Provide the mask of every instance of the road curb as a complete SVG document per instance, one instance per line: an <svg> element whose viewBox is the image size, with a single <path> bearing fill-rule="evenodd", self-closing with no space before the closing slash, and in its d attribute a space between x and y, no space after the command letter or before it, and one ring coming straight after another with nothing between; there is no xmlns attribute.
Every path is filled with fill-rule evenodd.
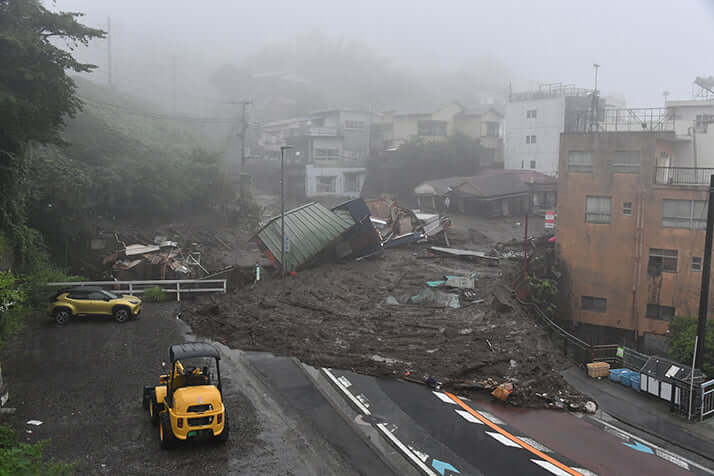
<svg viewBox="0 0 714 476"><path fill-rule="evenodd" d="M602 412L611 417L619 422L631 427L641 432L659 439L679 448L703 458L710 462L714 463L714 458L711 456L701 452L698 450L686 447L680 443L670 438L645 428L639 425L635 424L620 416L604 410ZM692 433L686 432L699 440L700 438L691 434Z"/></svg>
<svg viewBox="0 0 714 476"><path fill-rule="evenodd" d="M379 431L387 442L400 453L410 463L410 467L422 474L429 476L436 476L436 474L387 428L385 422L374 425ZM358 412L367 415L371 414L368 409L361 404L351 392L340 384L337 378L332 375L329 369L323 367L320 370L327 375L331 385L335 386L337 390L343 393ZM402 474L403 469L400 469L396 474Z"/></svg>
<svg viewBox="0 0 714 476"><path fill-rule="evenodd" d="M334 383L328 378L323 383L313 375L308 368L313 368L319 376L324 368L315 368L301 362L297 359L293 358L294 361L316 388L330 404L335 410L350 426L354 431L378 456L396 475L403 475L405 468L395 463L394 460L384 453L383 449L376 444L370 435L366 434L363 428L344 410L343 405L340 405L337 400L344 403L344 399L341 395L328 392L325 386L333 390ZM369 425L373 428L376 436L380 434L376 425ZM364 414L357 409L356 415ZM347 404L348 407L355 406Z"/></svg>

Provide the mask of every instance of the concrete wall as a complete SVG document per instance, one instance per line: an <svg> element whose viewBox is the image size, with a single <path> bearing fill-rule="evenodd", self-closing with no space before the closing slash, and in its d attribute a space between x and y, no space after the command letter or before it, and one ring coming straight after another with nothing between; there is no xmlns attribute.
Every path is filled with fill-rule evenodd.
<svg viewBox="0 0 714 476"><path fill-rule="evenodd" d="M531 160L535 160L535 170L554 176L558 174L558 157L560 145L560 135L563 130L565 101L564 97L549 98L506 103L505 122L504 153L504 169L529 169ZM536 144L530 144L526 143L526 136L536 135ZM532 118L527 117L527 110L537 110L536 117Z"/></svg>
<svg viewBox="0 0 714 476"><path fill-rule="evenodd" d="M305 187L307 197L331 196L335 196L355 198L359 197L366 175L366 169L362 168L319 167L312 165L306 166ZM317 191L318 177L335 177L335 192L321 192ZM349 175L357 175L358 187L356 191L346 191L346 184Z"/></svg>
<svg viewBox="0 0 714 476"><path fill-rule="evenodd" d="M565 313L572 321L633 331L639 334L664 334L669 326L667 321L649 318L645 316L648 303L674 307L676 315L695 316L697 310L701 272L690 271L691 256L703 256L704 231L662 227L662 199L704 200L706 187L662 186L654 184L654 169L657 159L663 152L671 154L673 136L666 138L650 133L604 133L600 134L564 134L561 140L557 230L559 253L567 283L564 301L567 305ZM678 250L677 273L648 274L649 248ZM585 204L587 195L611 197L611 224L585 223ZM617 150L641 150L641 165L639 173L613 173L612 164ZM593 173L568 172L567 161L569 150L592 151ZM581 309L582 295L607 298L607 312L599 312ZM623 202L632 202L632 217L623 213ZM637 227L639 216L643 226Z"/></svg>
<svg viewBox="0 0 714 476"><path fill-rule="evenodd" d="M698 100L696 101L672 101L667 103L670 112L674 113L675 128L676 134L686 140L696 140L696 166L706 168L714 168L714 124L709 124L703 128L695 129L696 119L696 115L714 115L714 103L707 101ZM674 161L678 164L688 162L685 166L694 167L694 154L678 156L675 150ZM696 138L692 137L696 134Z"/></svg>

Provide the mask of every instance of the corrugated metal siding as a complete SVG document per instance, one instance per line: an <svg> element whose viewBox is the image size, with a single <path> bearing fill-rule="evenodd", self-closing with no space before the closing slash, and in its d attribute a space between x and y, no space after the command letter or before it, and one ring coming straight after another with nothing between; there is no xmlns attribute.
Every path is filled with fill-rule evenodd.
<svg viewBox="0 0 714 476"><path fill-rule="evenodd" d="M286 267L288 271L294 270L307 263L356 223L347 215L340 216L318 203L310 203L285 213L285 233L289 240L289 252L286 252ZM256 236L270 250L279 264L281 251L281 217L274 218L259 231Z"/></svg>

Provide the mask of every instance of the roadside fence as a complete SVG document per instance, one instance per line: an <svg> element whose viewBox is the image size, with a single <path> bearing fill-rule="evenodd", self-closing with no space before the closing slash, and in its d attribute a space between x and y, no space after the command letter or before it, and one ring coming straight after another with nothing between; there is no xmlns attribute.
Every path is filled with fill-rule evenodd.
<svg viewBox="0 0 714 476"><path fill-rule="evenodd" d="M227 291L227 279L222 279L218 280L150 280L128 281L96 281L74 282L51 282L46 285L53 287L95 286L103 288L115 293L133 295L138 294L142 294L148 289L158 286L166 293L175 293L177 301L181 302L181 294L188 293L221 293L225 294Z"/></svg>

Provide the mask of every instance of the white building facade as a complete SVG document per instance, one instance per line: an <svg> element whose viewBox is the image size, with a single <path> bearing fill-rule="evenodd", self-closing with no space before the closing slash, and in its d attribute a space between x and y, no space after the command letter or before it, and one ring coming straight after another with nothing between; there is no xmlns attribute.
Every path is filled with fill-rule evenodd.
<svg viewBox="0 0 714 476"><path fill-rule="evenodd" d="M590 109L592 98L590 90L579 89L569 85L554 84L542 86L539 90L511 94L505 108L504 129L504 169L525 169L534 170L552 176L558 176L560 137L569 121L576 120Z"/></svg>

